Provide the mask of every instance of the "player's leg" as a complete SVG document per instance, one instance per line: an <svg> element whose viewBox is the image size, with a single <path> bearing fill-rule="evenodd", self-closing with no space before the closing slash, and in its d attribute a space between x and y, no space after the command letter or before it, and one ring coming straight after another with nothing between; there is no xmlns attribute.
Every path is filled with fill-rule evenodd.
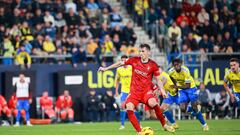
<svg viewBox="0 0 240 135"><path fill-rule="evenodd" d="M71 108L70 108L67 110L68 120L71 124L74 120L74 110Z"/></svg>
<svg viewBox="0 0 240 135"><path fill-rule="evenodd" d="M128 117L129 120L135 129L138 133L139 135L141 131L141 127L137 119L137 118L134 113L135 108L139 103L139 101L133 96L135 95L130 95L126 100L126 109Z"/></svg>
<svg viewBox="0 0 240 135"><path fill-rule="evenodd" d="M23 106L26 113L25 117L26 115L27 126L32 126L30 122L30 112L29 114L30 105L28 100L24 100L23 102Z"/></svg>
<svg viewBox="0 0 240 135"><path fill-rule="evenodd" d="M51 123L55 123L57 121L56 116L56 115L53 109L47 109L46 111L45 109L45 114L51 119Z"/></svg>
<svg viewBox="0 0 240 135"><path fill-rule="evenodd" d="M3 109L3 112L6 114L8 123L10 124L11 122L12 116L11 111L6 105Z"/></svg>
<svg viewBox="0 0 240 135"><path fill-rule="evenodd" d="M148 98L147 102L148 106L150 106L155 112L157 118L160 122L163 128L168 131L171 132L175 132L175 129L170 126L167 125L161 109L160 108L159 104L158 103L154 97L153 95L152 97Z"/></svg>
<svg viewBox="0 0 240 135"><path fill-rule="evenodd" d="M197 89L198 88L192 88L187 91L188 92L188 96L191 102L191 103L193 110L192 115L195 116L196 116L196 117L202 125L203 126L203 130L206 131L210 130L209 129L205 120L204 119L203 115L202 115L201 111L200 107L201 108L198 101L198 94L196 93Z"/></svg>
<svg viewBox="0 0 240 135"><path fill-rule="evenodd" d="M67 114L66 110L62 109L61 111L60 109L60 117L61 121L62 121L66 120Z"/></svg>
<svg viewBox="0 0 240 135"><path fill-rule="evenodd" d="M235 93L235 97L237 105L237 106L240 110L240 93Z"/></svg>
<svg viewBox="0 0 240 135"><path fill-rule="evenodd" d="M127 93L122 92L121 95L121 99L120 97L121 102L122 106L121 104L120 117L121 125L119 129L120 129L120 130L125 128L124 124L125 126L126 112L126 111L123 107L125 103L123 102L125 102L128 95Z"/></svg>
<svg viewBox="0 0 240 135"><path fill-rule="evenodd" d="M22 100L18 100L17 103L17 107L16 105L17 110L17 114L15 126L19 126L20 125L21 111L23 108L23 101Z"/></svg>
<svg viewBox="0 0 240 135"><path fill-rule="evenodd" d="M172 114L169 110L170 105L172 105L174 103L173 98L170 94L168 94L168 98L164 99L162 104L160 108L161 108L162 111L163 109L163 113L168 120L171 124L176 124L176 122L173 118Z"/></svg>

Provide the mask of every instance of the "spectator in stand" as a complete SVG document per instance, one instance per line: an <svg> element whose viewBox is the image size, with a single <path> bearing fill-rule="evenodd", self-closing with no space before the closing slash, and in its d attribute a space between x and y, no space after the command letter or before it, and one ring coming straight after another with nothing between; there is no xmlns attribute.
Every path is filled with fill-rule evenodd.
<svg viewBox="0 0 240 135"><path fill-rule="evenodd" d="M69 28L77 28L77 26L78 26L80 22L79 18L74 12L72 8L70 8L67 14L66 14L64 18L66 21L68 27L69 25Z"/></svg>
<svg viewBox="0 0 240 135"><path fill-rule="evenodd" d="M96 122L98 119L98 114L99 116L98 112L99 108L98 110L99 100L99 99L96 95L96 91L94 89L90 89L89 94L87 97L87 111L89 118L90 121L92 122Z"/></svg>
<svg viewBox="0 0 240 135"><path fill-rule="evenodd" d="M189 24L192 28L193 25L198 25L198 19L195 12L193 10L190 14L189 20Z"/></svg>
<svg viewBox="0 0 240 135"><path fill-rule="evenodd" d="M42 10L38 8L38 9L35 10L35 14L32 19L33 21L33 26L37 26L35 25L40 24L44 23L43 15L42 14Z"/></svg>
<svg viewBox="0 0 240 135"><path fill-rule="evenodd" d="M120 7L114 7L113 10L112 14L111 12L109 17L110 23L110 27L113 28L118 25L121 27L123 26L122 21L123 20L119 12L120 12Z"/></svg>
<svg viewBox="0 0 240 135"><path fill-rule="evenodd" d="M240 52L240 38L239 36L236 40L236 42L233 47L234 48L234 52Z"/></svg>
<svg viewBox="0 0 240 135"><path fill-rule="evenodd" d="M190 24L189 18L186 16L185 12L182 12L180 16L177 17L176 22L179 27L183 21L187 24Z"/></svg>
<svg viewBox="0 0 240 135"><path fill-rule="evenodd" d="M75 46L72 50L72 63L74 68L78 67L77 66L77 63L79 63L79 61L83 63L84 66L88 65L87 64L87 58L86 54L87 56L85 49L84 51L83 47L80 47L79 49L76 47Z"/></svg>
<svg viewBox="0 0 240 135"><path fill-rule="evenodd" d="M168 33L168 28L164 22L164 21L163 19L159 19L159 24L156 26L158 26L157 31L157 36L159 36L155 38L157 38L157 45L159 49L159 51L163 50L162 51L170 52L169 49L169 40L167 35Z"/></svg>
<svg viewBox="0 0 240 135"><path fill-rule="evenodd" d="M197 17L198 19L199 24L200 22L200 25L203 25L205 21L209 21L210 19L209 15L203 7L200 13L199 12Z"/></svg>
<svg viewBox="0 0 240 135"><path fill-rule="evenodd" d="M182 11L187 15L189 15L192 9L192 5L187 1L189 0L183 0L182 5Z"/></svg>
<svg viewBox="0 0 240 135"><path fill-rule="evenodd" d="M13 63L13 58L8 58L10 57L13 57L14 51L15 53L14 48L14 46L13 46L11 41L9 37L10 36L4 36L3 47L3 56L5 57L9 57L7 58L4 58L2 62L3 62L4 65L12 65Z"/></svg>
<svg viewBox="0 0 240 135"><path fill-rule="evenodd" d="M17 50L16 53L16 64L19 65L20 65L20 67L24 69L26 68L30 68L32 63L31 57L29 53L27 51L25 46L24 41L21 41L20 46Z"/></svg>
<svg viewBox="0 0 240 135"><path fill-rule="evenodd" d="M57 34L57 36L61 35L61 31L62 32L65 25L66 25L66 21L63 17L63 16L62 12L58 12L56 15L55 19L55 23Z"/></svg>
<svg viewBox="0 0 240 135"><path fill-rule="evenodd" d="M200 52L201 51L205 53L209 52L213 52L213 45L211 41L210 42L209 38L207 34L203 34L203 38L202 39L199 43Z"/></svg>
<svg viewBox="0 0 240 135"><path fill-rule="evenodd" d="M119 53L120 52L121 42L120 38L118 34L114 34L113 37L112 41L114 46L116 49L117 53Z"/></svg>
<svg viewBox="0 0 240 135"><path fill-rule="evenodd" d="M93 55L98 47L98 44L92 39L90 39L89 43L87 45L87 54Z"/></svg>
<svg viewBox="0 0 240 135"><path fill-rule="evenodd" d="M192 7L192 12L195 12L197 15L200 11L201 12L202 7L203 8L200 2L200 0L196 0L193 6Z"/></svg>
<svg viewBox="0 0 240 135"><path fill-rule="evenodd" d="M23 40L27 39L25 40L32 41L34 39L32 34L32 30L31 32L30 26L29 26L27 21L24 21L22 24L22 26L20 30L21 32L21 39Z"/></svg>
<svg viewBox="0 0 240 135"><path fill-rule="evenodd" d="M168 28L168 36L172 44L172 49L170 50L176 50L176 48L179 52L181 50L180 47L181 40L182 34L181 30L179 26L177 26L176 22L171 23L173 24Z"/></svg>
<svg viewBox="0 0 240 135"><path fill-rule="evenodd" d="M138 47L137 47L131 42L130 41L128 48L127 46L127 51L126 55L131 56L137 56L139 53Z"/></svg>
<svg viewBox="0 0 240 135"><path fill-rule="evenodd" d="M165 24L168 26L169 26L172 24L172 20L173 21L171 16L169 12L168 13L166 9L161 9L160 18L161 19L163 19Z"/></svg>
<svg viewBox="0 0 240 135"><path fill-rule="evenodd" d="M88 41L92 38L92 34L91 33L83 23L81 23L79 29L78 33L80 40L82 44L82 45L86 45ZM84 50L86 47L87 46L84 46Z"/></svg>
<svg viewBox="0 0 240 135"><path fill-rule="evenodd" d="M111 37L108 35L106 35L105 38L103 45L102 51L104 55L116 55L116 50L112 41L111 42Z"/></svg>
<svg viewBox="0 0 240 135"><path fill-rule="evenodd" d="M193 36L193 33L189 32L191 33L188 33L188 35L184 42L184 44L186 44L191 50L192 51L196 52L197 51L199 50L199 46L196 40Z"/></svg>
<svg viewBox="0 0 240 135"><path fill-rule="evenodd" d="M72 1L74 0L68 0L65 4L65 12L68 12L70 8L71 9L72 9L75 14L77 11L77 6L75 2Z"/></svg>
<svg viewBox="0 0 240 135"><path fill-rule="evenodd" d="M45 26L44 31L45 35L47 35L53 40L57 39L56 38L56 27L51 24L51 22L45 22Z"/></svg>
<svg viewBox="0 0 240 135"><path fill-rule="evenodd" d="M123 41L124 41L128 43L132 42L134 45L137 39L137 36L134 31L133 27L133 23L130 21L129 21L126 26L127 27L123 28L123 36L124 34Z"/></svg>
<svg viewBox="0 0 240 135"><path fill-rule="evenodd" d="M110 4L105 1L107 0L98 0L98 5L101 10L104 10L102 9L106 8L110 11L112 11L112 9L110 5L108 5Z"/></svg>
<svg viewBox="0 0 240 135"><path fill-rule="evenodd" d="M233 51L233 40L231 39L230 32L225 32L224 34L223 41L223 45L225 49L226 47L225 52L228 53L232 53Z"/></svg>
<svg viewBox="0 0 240 135"><path fill-rule="evenodd" d="M48 10L46 11L45 12L45 16L43 18L45 23L48 22L50 22L54 27L55 23L55 20L53 16L52 16Z"/></svg>
<svg viewBox="0 0 240 135"><path fill-rule="evenodd" d="M225 118L228 118L229 104L230 98L228 94L227 94L225 90L221 90L220 92L216 94L215 99L215 119L217 119L221 116Z"/></svg>
<svg viewBox="0 0 240 135"><path fill-rule="evenodd" d="M201 107L204 116L205 114L206 116L206 112L208 114L210 112L211 112L213 106L210 93L209 89L206 88L204 82L201 82L200 85L198 92L199 92L199 99L202 109Z"/></svg>
<svg viewBox="0 0 240 135"><path fill-rule="evenodd" d="M150 8L150 12L148 18L148 31L149 29L148 34L150 38L150 39L154 38L156 31L156 23L158 22L156 22L158 19L158 15L154 8Z"/></svg>
<svg viewBox="0 0 240 135"><path fill-rule="evenodd" d="M99 10L99 7L95 1L96 0L89 0L87 4L87 7L89 10L88 16L91 18L96 17L97 14Z"/></svg>
<svg viewBox="0 0 240 135"><path fill-rule="evenodd" d="M55 112L53 108L53 103L52 99L48 96L48 92L46 91L44 91L42 95L42 97L40 97L40 102L41 110L43 110L43 111L48 117L49 118L50 118L52 123L55 123L56 121L56 116Z"/></svg>
<svg viewBox="0 0 240 135"><path fill-rule="evenodd" d="M51 36L46 35L45 37L45 41L43 43L43 50L49 54L53 54L56 50L56 48L54 44L54 43L50 37Z"/></svg>
<svg viewBox="0 0 240 135"><path fill-rule="evenodd" d="M89 31L91 34L93 39L96 39L100 37L101 28L100 30L99 26L97 26L97 22L95 21L91 21L91 22L90 26Z"/></svg>
<svg viewBox="0 0 240 135"><path fill-rule="evenodd" d="M63 95L60 95L57 100L56 105L56 114L57 112L60 116L61 121L69 122L70 123L74 122L74 110L72 108L73 103L72 98L69 94L69 91L68 90L64 90Z"/></svg>

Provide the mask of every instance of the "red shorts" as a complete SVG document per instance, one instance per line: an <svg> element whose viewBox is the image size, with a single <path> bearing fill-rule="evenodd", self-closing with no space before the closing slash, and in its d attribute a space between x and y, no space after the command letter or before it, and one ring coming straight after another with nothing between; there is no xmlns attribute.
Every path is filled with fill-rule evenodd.
<svg viewBox="0 0 240 135"><path fill-rule="evenodd" d="M151 107L150 107L146 104L145 103L144 110L147 111L151 109ZM156 101L159 103L159 98L158 98L155 96Z"/></svg>
<svg viewBox="0 0 240 135"><path fill-rule="evenodd" d="M134 104L135 107L137 107L139 103L144 103L142 104L148 105L148 100L151 98L155 98L155 96L153 92L154 91L149 91L145 92L130 92L126 100L125 105L130 102Z"/></svg>

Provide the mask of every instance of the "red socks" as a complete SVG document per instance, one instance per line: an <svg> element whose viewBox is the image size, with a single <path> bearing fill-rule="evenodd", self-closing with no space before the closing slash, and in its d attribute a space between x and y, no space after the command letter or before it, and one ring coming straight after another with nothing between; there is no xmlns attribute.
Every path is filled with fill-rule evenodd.
<svg viewBox="0 0 240 135"><path fill-rule="evenodd" d="M159 106L160 105L157 105L152 108L155 110L155 113L158 119L161 123L161 124L163 127L166 123L165 119L161 110Z"/></svg>
<svg viewBox="0 0 240 135"><path fill-rule="evenodd" d="M141 132L141 128L139 123L134 113L135 112L131 110L127 110L128 118L137 132Z"/></svg>

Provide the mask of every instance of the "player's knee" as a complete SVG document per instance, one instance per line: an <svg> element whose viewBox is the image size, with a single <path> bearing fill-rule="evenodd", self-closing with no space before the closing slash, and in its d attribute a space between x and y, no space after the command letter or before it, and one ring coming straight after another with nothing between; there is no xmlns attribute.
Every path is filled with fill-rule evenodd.
<svg viewBox="0 0 240 135"><path fill-rule="evenodd" d="M60 113L61 119L66 119L67 113L64 111L63 111Z"/></svg>
<svg viewBox="0 0 240 135"><path fill-rule="evenodd" d="M148 105L152 108L158 104L155 98L150 98L148 101Z"/></svg>
<svg viewBox="0 0 240 135"><path fill-rule="evenodd" d="M129 110L134 111L134 104L130 102L126 104L126 110Z"/></svg>
<svg viewBox="0 0 240 135"><path fill-rule="evenodd" d="M162 104L160 108L162 108L160 109L164 111L167 110L169 106L166 104Z"/></svg>

